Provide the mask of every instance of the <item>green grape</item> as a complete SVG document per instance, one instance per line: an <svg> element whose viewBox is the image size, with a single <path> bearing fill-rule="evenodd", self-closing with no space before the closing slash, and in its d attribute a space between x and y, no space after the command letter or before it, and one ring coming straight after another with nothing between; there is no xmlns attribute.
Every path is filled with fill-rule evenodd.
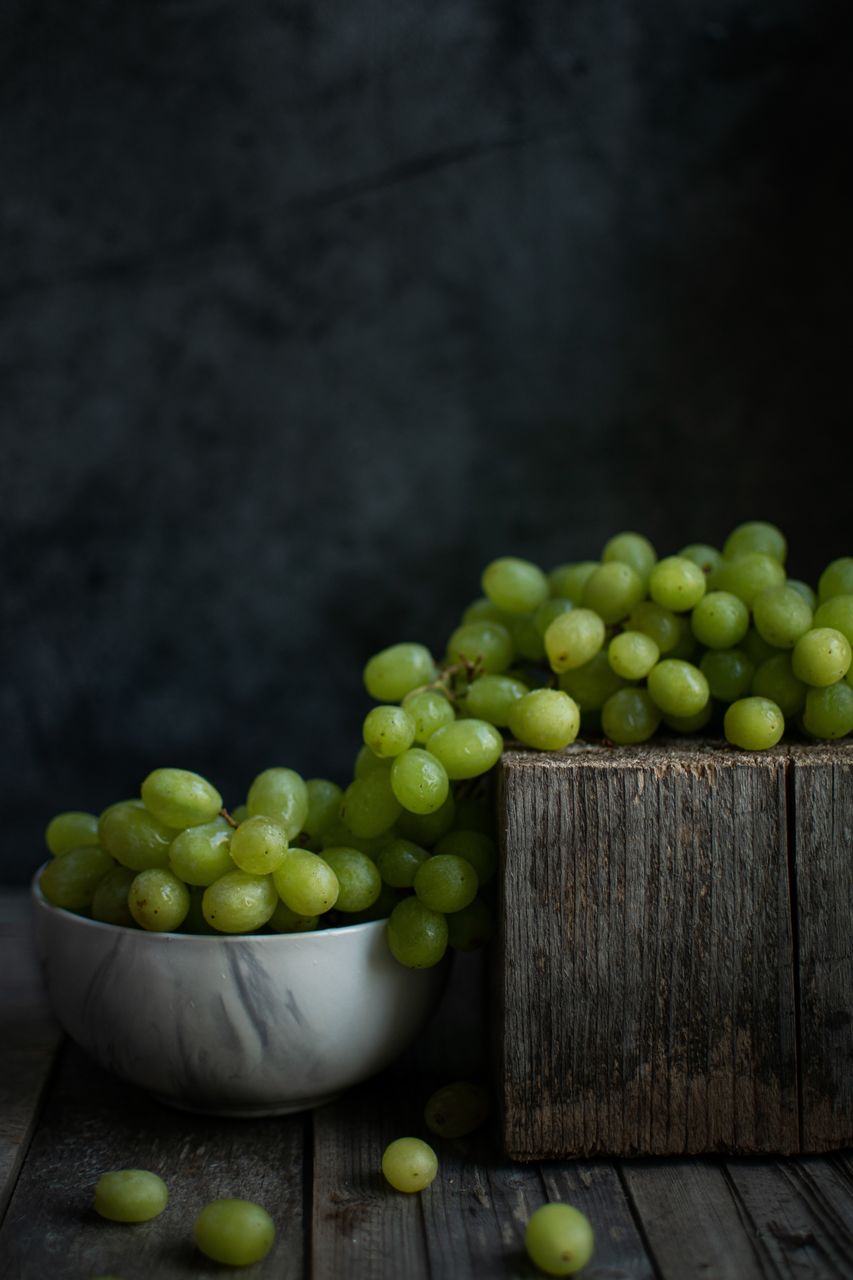
<svg viewBox="0 0 853 1280"><path fill-rule="evenodd" d="M235 807L231 814L232 821L239 825L241 822L246 820L250 816L248 805L244 803Z"/></svg>
<svg viewBox="0 0 853 1280"><path fill-rule="evenodd" d="M575 606L571 600L563 597L553 596L537 607L533 614L533 623L540 636L544 641L544 635L553 620L563 614L571 611Z"/></svg>
<svg viewBox="0 0 853 1280"><path fill-rule="evenodd" d="M793 673L799 679L812 686L823 687L833 684L845 675L851 664L851 644L841 632L833 628L823 627L807 631L797 642L793 649L792 662Z"/></svg>
<svg viewBox="0 0 853 1280"><path fill-rule="evenodd" d="M601 711L602 731L609 740L617 744L630 745L646 741L655 733L660 723L661 716L660 711L644 688L623 688L611 695L604 704Z"/></svg>
<svg viewBox="0 0 853 1280"><path fill-rule="evenodd" d="M730 592L713 590L707 593L694 608L691 617L691 632L701 644L714 649L727 649L739 644L749 631L749 611L743 601Z"/></svg>
<svg viewBox="0 0 853 1280"><path fill-rule="evenodd" d="M372 772L350 784L344 793L341 812L344 821L354 835L371 838L382 834L394 824L401 812L401 806L392 788L390 772L382 770ZM408 753L393 763L395 768L398 761Z"/></svg>
<svg viewBox="0 0 853 1280"><path fill-rule="evenodd" d="M288 839L284 827L274 819L261 815L256 815L243 822L233 833L230 843L230 857L240 870L257 875L271 874L281 865L288 851Z"/></svg>
<svg viewBox="0 0 853 1280"><path fill-rule="evenodd" d="M217 931L231 934L252 932L264 926L272 915L277 903L276 884L271 876L259 876L241 871L233 871L226 874L205 889L202 901L203 914L207 923ZM295 851L290 851L289 855L276 874L280 875Z"/></svg>
<svg viewBox="0 0 853 1280"><path fill-rule="evenodd" d="M754 601L753 610L754 625L762 637L776 648L793 648L797 640L811 628L813 615L812 610L797 590L787 585L782 585L767 590L759 594Z"/></svg>
<svg viewBox="0 0 853 1280"><path fill-rule="evenodd" d="M322 778L306 780L305 784L308 800L308 811L306 817L304 831L314 839L320 839L329 827L338 820L343 793L341 788L335 782Z"/></svg>
<svg viewBox="0 0 853 1280"><path fill-rule="evenodd" d="M512 639L514 656L532 662L539 662L544 658L545 652L543 636L536 624L533 613L515 616L507 625Z"/></svg>
<svg viewBox="0 0 853 1280"><path fill-rule="evenodd" d="M347 925L365 923L380 920L387 920L400 898L398 892L388 885L382 883L379 894L372 904L362 911L349 913L341 923Z"/></svg>
<svg viewBox="0 0 853 1280"><path fill-rule="evenodd" d="M705 727L711 719L713 712L713 705L710 700L700 711L689 716L664 716L664 723L675 732L682 734L692 734Z"/></svg>
<svg viewBox="0 0 853 1280"><path fill-rule="evenodd" d="M444 956L448 942L448 925L444 915L425 906L418 897L410 896L400 901L389 916L387 927L387 935L389 946L395 958L406 967L426 968L435 966Z"/></svg>
<svg viewBox="0 0 853 1280"><path fill-rule="evenodd" d="M283 767L274 767L265 770L255 778L249 790L247 802L250 815L270 817L282 824L289 840L295 839L304 829L308 813L308 791L303 778L294 770Z"/></svg>
<svg viewBox="0 0 853 1280"><path fill-rule="evenodd" d="M585 1215L572 1206L555 1202L543 1205L532 1214L527 1224L525 1235L525 1244L528 1255L535 1265L550 1276L567 1276L576 1274L588 1263L594 1251L594 1239L592 1227Z"/></svg>
<svg viewBox="0 0 853 1280"><path fill-rule="evenodd" d="M521 681L506 675L483 675L472 682L468 689L465 700L466 711L473 717L484 720L498 727L505 727L509 722L510 708L528 692L527 686Z"/></svg>
<svg viewBox="0 0 853 1280"><path fill-rule="evenodd" d="M404 808L398 821L399 834L427 848L432 847L454 824L456 808L455 800L450 790L446 799L439 809L427 814L417 814Z"/></svg>
<svg viewBox="0 0 853 1280"><path fill-rule="evenodd" d="M316 930L320 919L318 915L303 915L293 911L280 899L267 923L271 931L278 933L302 933Z"/></svg>
<svg viewBox="0 0 853 1280"><path fill-rule="evenodd" d="M275 1225L269 1214L260 1205L243 1199L227 1198L212 1201L199 1213L194 1226L194 1240L200 1251L213 1261L230 1266L247 1266L262 1260L269 1252L275 1240Z"/></svg>
<svg viewBox="0 0 853 1280"><path fill-rule="evenodd" d="M477 875L472 865L464 858L451 854L435 854L418 867L414 882L415 893L422 904L436 912L446 914L460 910L469 905L476 897L478 886Z"/></svg>
<svg viewBox="0 0 853 1280"><path fill-rule="evenodd" d="M853 557L842 557L832 561L823 572L818 582L818 599L821 604L834 597L843 594L853 594Z"/></svg>
<svg viewBox="0 0 853 1280"><path fill-rule="evenodd" d="M466 952L484 947L492 938L494 931L494 920L491 908L478 896L469 906L447 916L448 936L448 944L455 950Z"/></svg>
<svg viewBox="0 0 853 1280"><path fill-rule="evenodd" d="M706 653L701 660L700 669L707 681L711 696L723 702L733 702L750 692L755 669L753 664L743 651L738 649L713 650Z"/></svg>
<svg viewBox="0 0 853 1280"><path fill-rule="evenodd" d="M704 596L706 589L706 578L703 570L691 560L681 556L670 556L658 562L651 574L649 581L649 593L653 601L663 607L677 613L683 613L694 608Z"/></svg>
<svg viewBox="0 0 853 1280"><path fill-rule="evenodd" d="M196 773L174 768L157 768L144 779L141 788L141 797L146 808L157 820L166 826L178 829L210 822L221 810L223 803L220 793L205 779Z"/></svg>
<svg viewBox="0 0 853 1280"><path fill-rule="evenodd" d="M447 652L448 661L452 663L463 662L479 671L493 674L504 672L513 660L513 645L511 635L507 627L495 622L480 621L462 625L453 632L448 643Z"/></svg>
<svg viewBox="0 0 853 1280"><path fill-rule="evenodd" d="M645 595L644 581L630 565L614 560L597 568L589 577L584 587L583 604L585 609L594 611L604 623L613 624L626 617Z"/></svg>
<svg viewBox="0 0 853 1280"><path fill-rule="evenodd" d="M428 851L413 841L400 838L390 842L377 856L377 866L382 879L388 885L397 889L412 888L417 868L430 856Z"/></svg>
<svg viewBox="0 0 853 1280"><path fill-rule="evenodd" d="M383 1153L381 1165L383 1174L393 1188L401 1192L412 1193L420 1191L432 1183L438 1171L438 1161L435 1152L428 1144L417 1138L404 1137L391 1142Z"/></svg>
<svg viewBox="0 0 853 1280"><path fill-rule="evenodd" d="M379 757L393 757L408 749L413 743L415 736L415 721L406 710L399 706L382 705L372 709L365 718L363 726L363 736L366 745Z"/></svg>
<svg viewBox="0 0 853 1280"><path fill-rule="evenodd" d="M782 532L774 525L761 521L750 521L737 526L728 536L723 547L723 555L726 560L732 560L744 554L757 552L770 556L781 564L785 563L787 552L786 540Z"/></svg>
<svg viewBox="0 0 853 1280"><path fill-rule="evenodd" d="M700 568L706 576L706 580L719 569L723 559L721 553L715 548L707 544L689 544L678 552L678 557L690 560Z"/></svg>
<svg viewBox="0 0 853 1280"><path fill-rule="evenodd" d="M692 715L704 707L710 695L708 682L701 670L692 664L682 660L667 658L662 661L650 672L647 683L650 696L664 714L676 716Z"/></svg>
<svg viewBox="0 0 853 1280"><path fill-rule="evenodd" d="M435 676L435 665L431 654L423 645L404 641L384 649L369 659L364 670L364 683L367 691L374 700L385 703L399 703L406 694L430 682Z"/></svg>
<svg viewBox="0 0 853 1280"><path fill-rule="evenodd" d="M807 732L816 738L827 739L837 739L845 736L853 731L853 689L844 679L830 686L819 688L810 688L806 696L803 723Z"/></svg>
<svg viewBox="0 0 853 1280"><path fill-rule="evenodd" d="M568 599L575 605L581 604L586 583L593 572L600 567L600 562L594 561L585 561L560 565L551 570L548 576L549 589L552 596L562 597Z"/></svg>
<svg viewBox="0 0 853 1280"><path fill-rule="evenodd" d="M748 750L764 750L775 746L781 738L785 727L784 717L778 706L769 699L753 696L737 700L727 708L724 719L724 734L727 741L733 745Z"/></svg>
<svg viewBox="0 0 853 1280"><path fill-rule="evenodd" d="M559 677L559 688L570 695L582 713L599 710L611 695L625 686L625 681L614 672L610 664L607 650L602 649L590 661L579 667L562 672Z"/></svg>
<svg viewBox="0 0 853 1280"><path fill-rule="evenodd" d="M504 626L511 615L499 608L487 597L483 596L476 599L469 604L463 613L461 620L462 625L469 622L485 620L501 622Z"/></svg>
<svg viewBox="0 0 853 1280"><path fill-rule="evenodd" d="M808 605L810 609L814 612L818 605L817 593L806 582L796 579L788 578L785 583L789 588L797 592Z"/></svg>
<svg viewBox="0 0 853 1280"><path fill-rule="evenodd" d="M818 628L831 628L842 633L853 646L853 593L834 595L818 607L814 615L813 625Z"/></svg>
<svg viewBox="0 0 853 1280"><path fill-rule="evenodd" d="M467 720L458 720L439 729L429 738L428 751L442 763L450 780L459 780L479 776L492 768L502 754L504 742L502 736L494 726L482 720L472 718Z"/></svg>
<svg viewBox="0 0 853 1280"><path fill-rule="evenodd" d="M217 817L210 823L187 828L173 839L168 851L168 867L186 884L205 887L236 867L230 851L232 829L223 817Z"/></svg>
<svg viewBox="0 0 853 1280"><path fill-rule="evenodd" d="M431 749L412 748L404 752L394 760L390 775L390 784L394 797L403 810L420 815L432 814L441 809L449 796L449 780L446 767ZM435 731L430 740L455 726L456 721Z"/></svg>
<svg viewBox="0 0 853 1280"><path fill-rule="evenodd" d="M558 673L584 666L602 649L606 635L605 623L598 614L587 608L576 608L570 612L558 616L547 629L544 639L547 655L552 669Z"/></svg>
<svg viewBox="0 0 853 1280"><path fill-rule="evenodd" d="M439 1137L449 1140L459 1139L472 1133L484 1123L490 1113L490 1100L488 1091L479 1085L464 1081L456 1081L443 1086L430 1095L424 1110L424 1120L427 1127Z"/></svg>
<svg viewBox="0 0 853 1280"><path fill-rule="evenodd" d="M665 654L667 658L689 661L695 654L697 647L697 643L692 631L689 615L678 615L680 634L679 640L672 650Z"/></svg>
<svg viewBox="0 0 853 1280"><path fill-rule="evenodd" d="M47 864L39 877L39 885L46 900L53 905L73 911L79 911L90 907L99 883L115 866L111 857L98 846L85 846L78 849L68 851Z"/></svg>
<svg viewBox="0 0 853 1280"><path fill-rule="evenodd" d="M273 885L282 901L293 911L302 916L322 915L336 904L339 892L339 882L332 868L322 857L305 849L291 848L282 864L273 874Z"/></svg>
<svg viewBox="0 0 853 1280"><path fill-rule="evenodd" d="M101 816L99 822L99 839L104 850L123 865L137 871L157 867L165 868L168 864L170 845L177 833L175 829L165 826L144 807L141 801L123 801L110 806Z"/></svg>
<svg viewBox="0 0 853 1280"><path fill-rule="evenodd" d="M747 655L757 668L770 658L778 655L781 651L768 643L758 632L754 627L750 627L739 646Z"/></svg>
<svg viewBox="0 0 853 1280"><path fill-rule="evenodd" d="M125 1169L102 1174L95 1187L94 1208L100 1216L115 1222L134 1223L146 1222L158 1216L166 1207L168 1200L168 1190L163 1180L156 1173L139 1169Z"/></svg>
<svg viewBox="0 0 853 1280"><path fill-rule="evenodd" d="M616 636L611 640L607 653L609 665L616 675L627 680L639 680L644 678L660 658L660 651L653 638L639 631L627 630Z"/></svg>
<svg viewBox="0 0 853 1280"><path fill-rule="evenodd" d="M89 846L95 846L99 843L98 834L99 819L95 814L79 811L67 811L58 814L50 820L45 832L45 838L48 850L56 857L72 849Z"/></svg>
<svg viewBox="0 0 853 1280"><path fill-rule="evenodd" d="M151 868L138 873L132 881L128 895L128 907L135 921L144 929L154 932L175 932L189 914L190 896L187 886L171 871L160 868Z"/></svg>
<svg viewBox="0 0 853 1280"><path fill-rule="evenodd" d="M509 725L512 734L525 745L542 750L559 750L570 744L577 736L580 725L580 711L576 702L564 691L543 688L534 690L515 702L510 710Z"/></svg>
<svg viewBox="0 0 853 1280"><path fill-rule="evenodd" d="M609 563L614 561L626 564L633 569L645 585L657 560L657 553L651 542L643 535L633 532L624 532L610 537L602 552L602 563Z"/></svg>
<svg viewBox="0 0 853 1280"><path fill-rule="evenodd" d="M734 559L724 561L715 577L715 589L728 591L737 596L751 609L759 593L772 587L783 585L785 581L785 572L781 563L773 557L761 552L756 551L743 554Z"/></svg>
<svg viewBox="0 0 853 1280"><path fill-rule="evenodd" d="M435 730L453 721L456 715L454 708L444 693L433 690L423 690L407 694L403 700L403 706L415 723L414 742L424 744Z"/></svg>
<svg viewBox="0 0 853 1280"><path fill-rule="evenodd" d="M668 655L675 647L681 638L683 620L671 611L650 600L645 600L640 602L630 614L626 626L633 631L638 631L649 636L657 645L662 655Z"/></svg>
<svg viewBox="0 0 853 1280"><path fill-rule="evenodd" d="M136 873L131 869L115 865L98 883L93 896L91 906L92 918L102 922L125 927L132 927L135 923L128 904L128 895Z"/></svg>
<svg viewBox="0 0 853 1280"><path fill-rule="evenodd" d="M483 831L475 830L456 829L443 836L436 844L433 851L435 855L453 855L465 859L475 870L479 885L483 886L491 880L495 873L497 861L495 844L492 838Z"/></svg>
<svg viewBox="0 0 853 1280"><path fill-rule="evenodd" d="M794 675L791 655L788 651L775 654L760 664L757 668L751 684L751 693L776 703L786 719L792 719L804 709L808 686Z"/></svg>
<svg viewBox="0 0 853 1280"><path fill-rule="evenodd" d="M548 595L548 581L540 568L531 562L513 557L504 557L492 561L485 569L482 576L482 587L487 597L502 610L512 614L527 613L536 608Z"/></svg>
<svg viewBox="0 0 853 1280"><path fill-rule="evenodd" d="M353 771L354 779L359 780L371 773L383 770L389 771L393 760L389 758L379 758L366 743L360 749L355 759ZM337 809L339 814L343 796L343 792Z"/></svg>
<svg viewBox="0 0 853 1280"><path fill-rule="evenodd" d="M335 904L337 910L344 912L360 912L369 908L378 898L382 885L380 873L374 861L362 852L351 848L340 847L324 850L324 859L334 872L339 884L339 892Z"/></svg>

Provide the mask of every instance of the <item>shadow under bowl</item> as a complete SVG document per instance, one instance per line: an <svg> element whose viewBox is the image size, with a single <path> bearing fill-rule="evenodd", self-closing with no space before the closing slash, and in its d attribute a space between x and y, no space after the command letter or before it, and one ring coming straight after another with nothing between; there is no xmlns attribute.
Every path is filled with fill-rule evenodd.
<svg viewBox="0 0 853 1280"><path fill-rule="evenodd" d="M242 1117L284 1114L316 1107L386 1067L418 1034L435 1008L446 982L448 961L426 971L405 968L390 955L383 920L308 933L235 936L155 933L98 922L49 904L38 887L38 872L32 884L36 942L54 1015L69 1036L106 1069L173 1106L204 1113Z"/></svg>

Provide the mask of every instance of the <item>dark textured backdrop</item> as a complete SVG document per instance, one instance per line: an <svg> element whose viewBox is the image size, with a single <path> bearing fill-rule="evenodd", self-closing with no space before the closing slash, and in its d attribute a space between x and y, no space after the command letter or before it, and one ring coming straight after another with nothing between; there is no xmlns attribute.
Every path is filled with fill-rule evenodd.
<svg viewBox="0 0 853 1280"><path fill-rule="evenodd" d="M692 538L720 539L735 520L756 514L780 520L791 534L796 571L812 576L828 555L853 551L851 529L851 47L850 5L809 0L655 0L647 5L609 0L313 0L298 2L8 0L0 9L0 410L2 417L4 842L0 878L23 876L39 858L39 827L57 806L97 807L132 790L151 765L172 762L211 772L235 801L256 769L275 762L341 776L359 740L361 662L381 643L414 636L439 645L489 557L512 549L547 563L595 553L609 532L639 526L669 550Z"/></svg>

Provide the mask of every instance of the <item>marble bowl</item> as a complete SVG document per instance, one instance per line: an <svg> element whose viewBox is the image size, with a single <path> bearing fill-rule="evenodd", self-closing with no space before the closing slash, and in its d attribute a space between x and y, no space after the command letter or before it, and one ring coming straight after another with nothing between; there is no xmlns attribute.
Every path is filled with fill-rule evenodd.
<svg viewBox="0 0 853 1280"><path fill-rule="evenodd" d="M172 1105L199 1112L242 1117L282 1114L319 1106L388 1065L420 1031L437 1003L447 975L447 962L428 970L407 969L394 960L386 944L384 920L299 935L212 936L153 933L96 922L47 903L34 878L33 884L36 942L54 1015L68 1035L105 1068Z"/></svg>

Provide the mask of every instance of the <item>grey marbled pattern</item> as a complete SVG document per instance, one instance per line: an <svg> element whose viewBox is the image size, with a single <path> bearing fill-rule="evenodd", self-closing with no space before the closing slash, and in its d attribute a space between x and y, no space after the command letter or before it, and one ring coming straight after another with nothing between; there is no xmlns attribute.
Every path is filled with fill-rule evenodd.
<svg viewBox="0 0 853 1280"><path fill-rule="evenodd" d="M34 887L36 936L52 1007L65 1031L103 1066L175 1106L227 1115L279 1114L315 1106L386 1066L416 1035L435 1006L444 981L445 967L420 972L401 967L388 952L383 921L305 935L239 937L154 934L97 923L50 906Z"/></svg>

